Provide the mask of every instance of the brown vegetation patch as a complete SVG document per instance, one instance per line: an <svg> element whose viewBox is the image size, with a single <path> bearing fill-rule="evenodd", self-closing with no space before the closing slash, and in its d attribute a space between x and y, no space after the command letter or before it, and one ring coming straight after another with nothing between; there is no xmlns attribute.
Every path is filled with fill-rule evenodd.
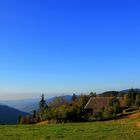
<svg viewBox="0 0 140 140"><path fill-rule="evenodd" d="M39 123L36 124L39 125L46 125L50 123L47 121L43 121Z"/></svg>
<svg viewBox="0 0 140 140"><path fill-rule="evenodd" d="M138 111L133 111L135 112L128 114L130 113L126 114L128 113L122 115L119 117L117 118L120 119L135 119L139 117L140 117L140 111L136 110Z"/></svg>
<svg viewBox="0 0 140 140"><path fill-rule="evenodd" d="M135 119L139 117L140 117L140 111L139 111L135 113L127 116L127 118L131 119Z"/></svg>
<svg viewBox="0 0 140 140"><path fill-rule="evenodd" d="M140 127L140 122L137 122L136 125L139 129Z"/></svg>

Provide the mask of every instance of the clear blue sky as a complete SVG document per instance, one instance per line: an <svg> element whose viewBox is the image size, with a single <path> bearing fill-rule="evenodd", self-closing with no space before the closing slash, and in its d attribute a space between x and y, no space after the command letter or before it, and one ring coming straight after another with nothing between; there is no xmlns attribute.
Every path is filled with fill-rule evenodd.
<svg viewBox="0 0 140 140"><path fill-rule="evenodd" d="M101 92L107 90L119 90L134 87L139 88L140 80L140 1L118 0L40 0L1 0L0 3L0 99L6 98L17 97L41 96L39 94L43 91L46 95L79 92L77 93L84 92L94 91Z"/></svg>

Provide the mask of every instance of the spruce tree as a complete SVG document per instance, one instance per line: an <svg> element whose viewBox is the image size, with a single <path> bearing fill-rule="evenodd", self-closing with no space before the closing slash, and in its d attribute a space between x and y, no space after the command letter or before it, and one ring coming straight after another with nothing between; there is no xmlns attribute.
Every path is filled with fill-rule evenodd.
<svg viewBox="0 0 140 140"><path fill-rule="evenodd" d="M46 104L46 102L44 98L44 94L42 94L41 97L41 99L39 103L39 110L41 119L43 120L43 116L45 112L45 111L48 107Z"/></svg>

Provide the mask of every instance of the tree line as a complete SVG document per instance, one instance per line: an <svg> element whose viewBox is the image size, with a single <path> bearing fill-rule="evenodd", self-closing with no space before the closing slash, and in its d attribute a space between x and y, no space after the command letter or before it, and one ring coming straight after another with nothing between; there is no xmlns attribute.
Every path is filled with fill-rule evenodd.
<svg viewBox="0 0 140 140"><path fill-rule="evenodd" d="M49 123L58 123L77 122L82 122L100 120L106 120L116 118L118 114L123 112L123 110L126 110L134 108L140 108L140 92L134 89L130 89L128 93L121 92L115 96L114 96L110 94L108 95L107 93L107 97L111 96L112 97L113 97L109 104L110 105L106 108L104 108L99 112L98 112L95 114L88 114L84 109L85 106L91 97L95 97L97 96L96 93L92 92L91 93L87 95L83 94L84 95L79 95L73 94L73 95L70 101L68 101L63 97L56 97L51 103L47 104L43 93L41 96L41 98L39 104L39 108L38 110L34 110L32 116L21 117L20 115L19 119L19 123L24 124L32 124L44 121L46 121ZM124 106L122 107L121 105L123 102ZM121 100L121 101L119 100L120 98Z"/></svg>

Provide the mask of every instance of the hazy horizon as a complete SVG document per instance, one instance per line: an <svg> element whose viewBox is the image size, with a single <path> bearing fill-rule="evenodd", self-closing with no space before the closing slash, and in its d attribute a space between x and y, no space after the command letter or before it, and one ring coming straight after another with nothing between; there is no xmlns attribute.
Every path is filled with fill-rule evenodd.
<svg viewBox="0 0 140 140"><path fill-rule="evenodd" d="M140 67L139 63L140 59L139 55L140 49L140 19L139 17L140 13L139 2L135 1L117 0L119 1L103 0L98 1L88 0L87 1L81 0L68 0L70 1L62 0L40 0L42 1L34 0L15 0L9 1L5 0L0 2L0 32L0 100L5 98L10 99L40 97L41 92L51 96L55 93L57 95L67 93L83 93L93 91L97 92L97 93L110 90L121 90L131 88L139 88L140 78L139 79Z"/></svg>
<svg viewBox="0 0 140 140"><path fill-rule="evenodd" d="M38 92L32 93L3 93L5 94L0 93L0 101L13 100L13 101L16 100L21 100L40 99L41 95L43 94L45 95L45 99L48 99L54 97L60 96L64 96L76 94L76 95L87 94L87 95L91 92L95 92L97 95L105 92L112 91L120 91L127 90L132 88L135 89L140 89L140 88L136 87L138 88L134 87L136 88L132 87L129 87L131 88L118 89L112 89L106 90L108 89L104 90L106 89L102 90L104 89L100 90L98 89L89 91L77 92L58 92L60 93L56 92L49 93L47 92L40 92L36 93Z"/></svg>

